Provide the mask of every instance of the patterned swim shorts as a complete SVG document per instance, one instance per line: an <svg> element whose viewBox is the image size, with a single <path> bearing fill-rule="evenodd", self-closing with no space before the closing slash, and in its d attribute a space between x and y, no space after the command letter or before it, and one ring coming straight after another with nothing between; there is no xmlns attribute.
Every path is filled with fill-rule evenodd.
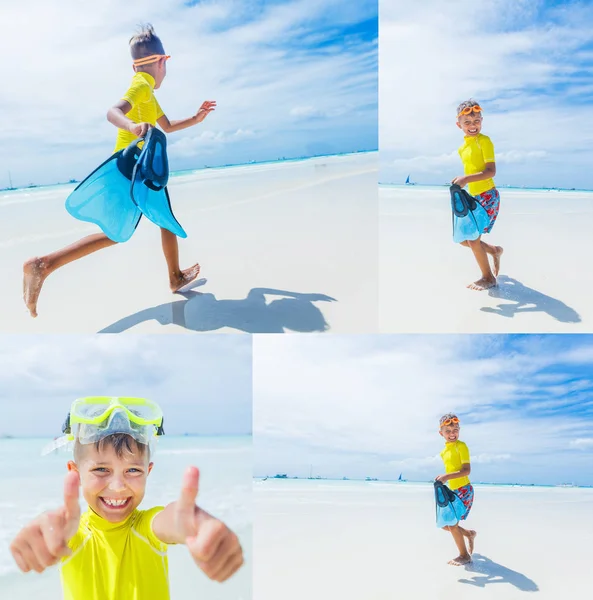
<svg viewBox="0 0 593 600"><path fill-rule="evenodd" d="M488 226L484 229L483 233L490 233L498 216L500 204L500 196L497 188L491 189L475 196L476 199L486 211L490 219Z"/></svg>
<svg viewBox="0 0 593 600"><path fill-rule="evenodd" d="M468 484L457 489L454 491L461 500L466 508L466 512L460 517L460 520L465 520L469 514L473 504L474 496L474 490L472 485Z"/></svg>

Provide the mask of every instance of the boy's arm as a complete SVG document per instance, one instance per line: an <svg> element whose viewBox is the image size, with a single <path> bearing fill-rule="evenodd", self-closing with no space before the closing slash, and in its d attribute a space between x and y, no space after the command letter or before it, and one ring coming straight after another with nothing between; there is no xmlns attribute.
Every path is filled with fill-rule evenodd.
<svg viewBox="0 0 593 600"><path fill-rule="evenodd" d="M10 545L10 550L20 570L26 572L33 570L39 573L58 562L64 557L71 555L71 551L68 547L68 543L75 535L79 526L80 516L79 493L80 481L78 473L70 472L66 475L64 483L64 503L59 509L46 512L22 529Z"/></svg>
<svg viewBox="0 0 593 600"><path fill-rule="evenodd" d="M132 108L131 104L125 100L121 100L116 104L110 108L107 114L107 118L109 122L118 128L129 131L138 137L144 137L151 126L149 123L136 123L126 116Z"/></svg>
<svg viewBox="0 0 593 600"><path fill-rule="evenodd" d="M471 467L470 463L464 463L459 471L454 472L440 475L435 479L444 483L452 479L468 476L471 472Z"/></svg>
<svg viewBox="0 0 593 600"><path fill-rule="evenodd" d="M166 115L163 115L156 121L165 133L170 133L185 129L195 125L203 121L209 113L216 109L216 101L205 101L195 115L186 119L171 121L168 119Z"/></svg>
<svg viewBox="0 0 593 600"><path fill-rule="evenodd" d="M457 177L451 183L457 184L463 187L468 183L475 182L492 178L496 175L496 166L495 162L490 162L485 164L485 167L483 171L470 175L465 175Z"/></svg>
<svg viewBox="0 0 593 600"><path fill-rule="evenodd" d="M186 544L197 566L211 579L221 582L231 577L243 565L243 552L237 537L225 524L194 504L198 493L199 479L199 472L197 468L191 467L186 471L180 496L178 500L167 505L152 521L152 530L156 537L166 544Z"/></svg>

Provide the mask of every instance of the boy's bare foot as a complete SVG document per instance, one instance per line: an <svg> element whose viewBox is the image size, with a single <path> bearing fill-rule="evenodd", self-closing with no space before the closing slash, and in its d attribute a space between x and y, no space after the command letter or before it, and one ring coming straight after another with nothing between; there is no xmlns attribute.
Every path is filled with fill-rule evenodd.
<svg viewBox="0 0 593 600"><path fill-rule="evenodd" d="M448 562L449 565L457 566L461 566L469 563L472 562L471 556L467 555L465 556L459 556L453 559Z"/></svg>
<svg viewBox="0 0 593 600"><path fill-rule="evenodd" d="M474 290L481 291L495 287L497 282L495 277L490 278L482 278L468 285L467 288Z"/></svg>
<svg viewBox="0 0 593 600"><path fill-rule="evenodd" d="M476 538L477 533L474 529L469 531L468 540L468 551L470 555L472 555L474 550L475 536Z"/></svg>
<svg viewBox="0 0 593 600"><path fill-rule="evenodd" d="M23 299L33 318L37 317L37 301L44 281L48 274L40 258L32 258L25 262L23 266Z"/></svg>
<svg viewBox="0 0 593 600"><path fill-rule="evenodd" d="M196 264L189 268L182 271L181 272L180 276L174 279L171 279L170 284L171 291L174 293L196 279L200 272L200 265L196 263Z"/></svg>
<svg viewBox="0 0 593 600"><path fill-rule="evenodd" d="M493 273L495 277L497 277L499 273L500 269L500 263L501 257L504 251L503 247L497 246L496 247L496 252L493 256Z"/></svg>

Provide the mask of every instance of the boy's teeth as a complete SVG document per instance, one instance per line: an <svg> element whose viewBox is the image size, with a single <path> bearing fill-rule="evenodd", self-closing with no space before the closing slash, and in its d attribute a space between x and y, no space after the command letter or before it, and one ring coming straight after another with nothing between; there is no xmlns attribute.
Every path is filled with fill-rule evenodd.
<svg viewBox="0 0 593 600"><path fill-rule="evenodd" d="M127 499L121 500L113 500L105 498L103 498L104 502L109 505L112 506L122 506L127 503Z"/></svg>

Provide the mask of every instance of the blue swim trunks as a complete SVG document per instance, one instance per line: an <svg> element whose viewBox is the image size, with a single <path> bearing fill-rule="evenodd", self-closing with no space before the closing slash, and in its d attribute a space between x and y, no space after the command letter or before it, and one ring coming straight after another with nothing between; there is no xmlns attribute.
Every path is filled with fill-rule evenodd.
<svg viewBox="0 0 593 600"><path fill-rule="evenodd" d="M491 189L475 196L476 199L486 211L490 219L488 226L484 229L483 233L490 233L498 216L500 204L500 196L497 188Z"/></svg>
<svg viewBox="0 0 593 600"><path fill-rule="evenodd" d="M472 485L468 484L457 489L454 491L461 500L466 508L466 512L460 517L460 520L465 520L469 514L471 510L473 504L474 496L474 490Z"/></svg>

